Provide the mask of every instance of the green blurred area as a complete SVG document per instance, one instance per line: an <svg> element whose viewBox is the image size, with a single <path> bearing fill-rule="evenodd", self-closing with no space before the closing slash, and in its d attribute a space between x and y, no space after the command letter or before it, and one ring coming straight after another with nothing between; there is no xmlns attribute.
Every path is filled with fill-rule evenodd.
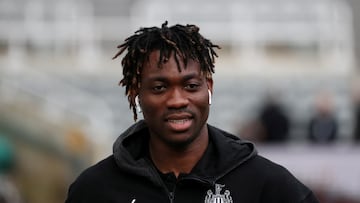
<svg viewBox="0 0 360 203"><path fill-rule="evenodd" d="M31 122L44 123L41 126L46 126L46 120L41 121L37 117L27 118L24 113L20 116L16 118L16 111L11 108L4 109L4 105L0 107L0 167L2 174L7 175L17 188L24 202L35 203L59 203L64 201L69 184L83 168L89 164L92 155L89 146L85 146L82 134L72 129L62 129L50 124L47 125L54 127L58 132L39 126ZM71 137L72 140L67 140L63 143L51 138L60 132L65 134L63 137ZM9 109L12 113L9 116Z"/></svg>
<svg viewBox="0 0 360 203"><path fill-rule="evenodd" d="M4 135L0 133L0 174L6 173L12 169L14 162L14 154L12 146L10 142L6 139Z"/></svg>

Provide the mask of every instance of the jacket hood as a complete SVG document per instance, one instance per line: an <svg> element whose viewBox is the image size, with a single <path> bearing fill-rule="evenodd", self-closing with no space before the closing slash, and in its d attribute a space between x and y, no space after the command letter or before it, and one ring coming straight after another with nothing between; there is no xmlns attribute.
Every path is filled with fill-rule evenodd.
<svg viewBox="0 0 360 203"><path fill-rule="evenodd" d="M222 177L245 162L253 157L257 154L254 144L243 140L231 134L209 125L208 124L209 140L209 145L203 156L195 166L191 173L192 177L208 183L215 183L218 179ZM142 120L133 125L118 137L113 146L113 154L118 167L122 170L128 173L144 177L160 186L162 184L156 169L147 157L149 134L148 129L145 122Z"/></svg>

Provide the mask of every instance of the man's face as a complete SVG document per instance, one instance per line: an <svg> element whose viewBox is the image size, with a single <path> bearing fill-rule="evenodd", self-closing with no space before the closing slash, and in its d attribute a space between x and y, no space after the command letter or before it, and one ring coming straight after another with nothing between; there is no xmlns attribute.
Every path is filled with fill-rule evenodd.
<svg viewBox="0 0 360 203"><path fill-rule="evenodd" d="M139 95L140 105L142 109L144 118L149 128L153 140L159 141L171 146L186 146L201 135L206 136L207 131L206 124L209 112L209 97L208 90L212 91L212 79L208 79L200 72L200 63L189 59L186 69L180 59L181 72L180 73L173 54L170 59L159 68L158 65L159 55L159 51L153 51L149 57L149 61L145 63L141 75L141 86L139 90Z"/></svg>

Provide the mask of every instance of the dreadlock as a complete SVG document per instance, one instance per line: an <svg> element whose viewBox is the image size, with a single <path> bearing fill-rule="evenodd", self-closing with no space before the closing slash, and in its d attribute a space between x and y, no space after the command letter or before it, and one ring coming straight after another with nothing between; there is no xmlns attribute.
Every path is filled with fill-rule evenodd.
<svg viewBox="0 0 360 203"><path fill-rule="evenodd" d="M212 42L202 36L199 32L199 28L195 25L179 25L179 24L169 27L167 25L167 21L165 21L160 28L156 27L141 28L133 35L127 38L123 44L116 46L119 50L113 58L113 60L127 50L127 53L122 60L121 63L123 67L123 78L118 84L126 87L125 91L125 95L127 95L130 107L133 111L135 122L137 119L137 115L135 102L135 98L140 87L140 76L144 63L149 60L149 54L155 50L160 50L160 56L158 62L159 66L170 58L170 56L174 51L175 58L179 71L181 71L179 60L183 60L185 67L189 58L199 62L201 70L209 79L214 72L214 68L215 58L217 55L213 48L221 49L218 45L212 44Z"/></svg>

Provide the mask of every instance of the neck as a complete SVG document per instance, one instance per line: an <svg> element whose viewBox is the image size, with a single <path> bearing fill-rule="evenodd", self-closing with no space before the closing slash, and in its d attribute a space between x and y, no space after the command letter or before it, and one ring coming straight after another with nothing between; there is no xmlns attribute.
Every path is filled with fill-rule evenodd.
<svg viewBox="0 0 360 203"><path fill-rule="evenodd" d="M177 178L181 172L186 174L190 173L193 168L200 159L204 153L208 145L208 133L200 136L187 146L179 148L175 148L163 142L154 141L154 138L150 138L149 146L150 156L156 167L163 173L173 172Z"/></svg>

